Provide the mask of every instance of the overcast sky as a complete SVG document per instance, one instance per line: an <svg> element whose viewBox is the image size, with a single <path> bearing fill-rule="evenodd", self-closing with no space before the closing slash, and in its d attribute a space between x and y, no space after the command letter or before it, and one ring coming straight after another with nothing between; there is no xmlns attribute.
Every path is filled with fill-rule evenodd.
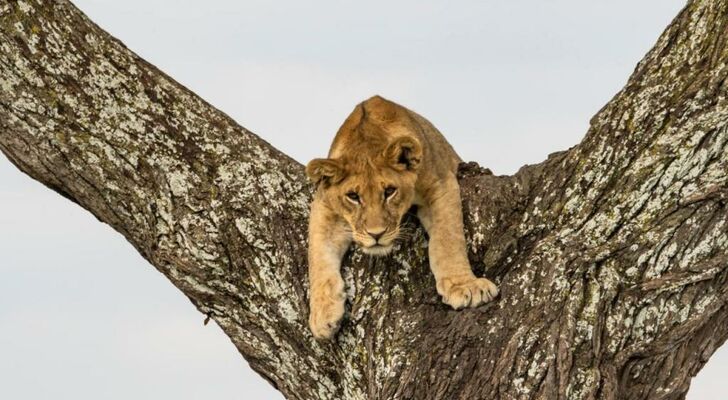
<svg viewBox="0 0 728 400"><path fill-rule="evenodd" d="M541 162L549 153L573 146L584 136L589 118L623 86L634 67L685 2L680 0L554 1L323 1L75 0L75 4L126 45L250 129L301 162L326 154L336 129L357 102L378 93L419 112L437 125L464 159L476 161L500 174L511 174L523 164ZM250 369L215 324L203 326L203 317L165 278L144 261L121 236L83 210L16 171L8 161L0 157L0 393L2 399L278 399L282 397ZM722 349L694 381L689 400L725 399L728 349Z"/></svg>

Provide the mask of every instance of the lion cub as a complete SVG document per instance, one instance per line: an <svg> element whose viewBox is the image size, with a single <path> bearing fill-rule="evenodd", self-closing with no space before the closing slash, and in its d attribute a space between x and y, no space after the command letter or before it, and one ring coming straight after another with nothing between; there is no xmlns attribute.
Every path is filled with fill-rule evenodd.
<svg viewBox="0 0 728 400"><path fill-rule="evenodd" d="M414 205L418 206L417 216L429 235L429 259L437 290L445 303L456 309L477 306L493 299L498 293L497 287L488 279L478 278L473 274L467 257L459 189L456 173L460 159L446 140L433 125L418 114L376 95L358 105L342 125L334 139L327 159L314 159L307 165L306 173L318 186L311 206L309 229L310 328L316 338L330 338L335 334L344 313L345 293L340 268L342 258L352 242L356 242L364 252L373 255L384 255L390 252L399 234L402 217Z"/></svg>

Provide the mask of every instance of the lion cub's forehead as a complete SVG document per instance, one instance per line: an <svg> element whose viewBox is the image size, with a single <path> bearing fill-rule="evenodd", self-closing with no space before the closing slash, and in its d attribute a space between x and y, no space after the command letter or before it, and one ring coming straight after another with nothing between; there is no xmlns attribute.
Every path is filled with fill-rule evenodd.
<svg viewBox="0 0 728 400"><path fill-rule="evenodd" d="M363 149L356 151L352 151L339 157L343 163L343 164L353 171L359 172L363 172L369 169L379 169L385 166L383 155L383 150Z"/></svg>
<svg viewBox="0 0 728 400"><path fill-rule="evenodd" d="M351 171L343 183L344 190L353 190L364 196L380 196L382 191L388 186L394 186L398 187L403 184L397 171L396 172L387 166L383 167L377 167L363 168L357 171Z"/></svg>
<svg viewBox="0 0 728 400"><path fill-rule="evenodd" d="M375 156L371 156L367 154L358 154L340 158L342 165L345 170L347 175L360 179L372 178L382 174L387 167L386 164Z"/></svg>

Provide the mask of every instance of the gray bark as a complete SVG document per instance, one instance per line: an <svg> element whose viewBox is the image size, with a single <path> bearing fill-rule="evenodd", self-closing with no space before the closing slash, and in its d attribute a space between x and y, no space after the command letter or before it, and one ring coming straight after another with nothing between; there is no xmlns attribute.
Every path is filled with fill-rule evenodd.
<svg viewBox="0 0 728 400"><path fill-rule="evenodd" d="M352 249L343 269L348 288L348 312L335 342L317 343L307 330L306 223L312 189L306 181L302 166L239 125L127 49L66 1L0 0L0 150L21 170L85 208L118 231L205 314L220 325L252 367L291 399L683 399L692 378L728 336L728 213L728 127L728 2L724 0L691 0L640 63L625 86L593 119L581 144L510 176L496 176L472 163L462 166L460 178L470 259L477 273L500 283L501 298L484 307L456 312L441 304L427 266L426 239L421 228L389 258L371 259Z"/></svg>

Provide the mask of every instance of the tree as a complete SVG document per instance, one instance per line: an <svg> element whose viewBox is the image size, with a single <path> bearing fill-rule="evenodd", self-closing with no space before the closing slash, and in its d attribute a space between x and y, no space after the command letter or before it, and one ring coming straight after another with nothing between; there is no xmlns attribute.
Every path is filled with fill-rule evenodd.
<svg viewBox="0 0 728 400"><path fill-rule="evenodd" d="M22 171L83 207L121 233L203 313L217 322L255 370L291 399L474 399L478 398L683 399L691 379L728 336L728 99L728 0L691 0L673 21L621 90L593 119L583 142L510 176L497 176L473 163L461 165L460 177L470 260L477 273L500 283L501 298L484 307L456 312L440 302L426 261L426 239L421 228L390 257L375 260L352 250L345 260L344 274L349 290L347 316L335 342L315 342L307 329L306 226L311 190L302 167L128 50L66 1L10 1L0 2L0 150Z"/></svg>

